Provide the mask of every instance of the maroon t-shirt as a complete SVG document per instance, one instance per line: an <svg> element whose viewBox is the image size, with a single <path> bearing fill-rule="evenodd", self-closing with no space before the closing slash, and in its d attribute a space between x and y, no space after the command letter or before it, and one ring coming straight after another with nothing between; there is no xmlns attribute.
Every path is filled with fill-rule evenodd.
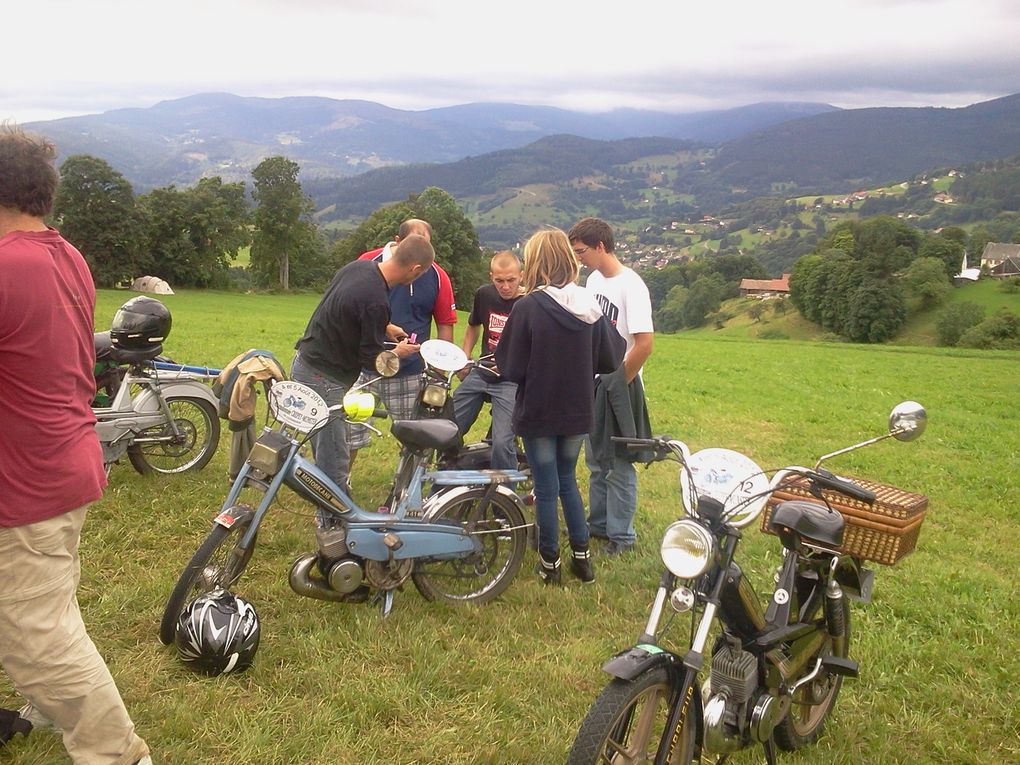
<svg viewBox="0 0 1020 765"><path fill-rule="evenodd" d="M93 330L95 291L90 272L80 253L54 230L35 232L16 231L0 238L0 527L15 527L49 519L100 498L106 480L90 402L95 392Z"/></svg>

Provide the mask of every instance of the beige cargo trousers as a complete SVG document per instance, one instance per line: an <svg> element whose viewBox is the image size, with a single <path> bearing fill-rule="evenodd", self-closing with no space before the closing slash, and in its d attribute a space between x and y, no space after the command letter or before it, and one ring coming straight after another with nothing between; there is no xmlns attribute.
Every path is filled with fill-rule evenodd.
<svg viewBox="0 0 1020 765"><path fill-rule="evenodd" d="M63 743L75 765L132 765L149 752L146 743L138 737L109 670L86 631L76 597L80 574L78 542L87 509L83 507L52 519L15 528L0 528L0 663L19 692L63 733Z"/></svg>

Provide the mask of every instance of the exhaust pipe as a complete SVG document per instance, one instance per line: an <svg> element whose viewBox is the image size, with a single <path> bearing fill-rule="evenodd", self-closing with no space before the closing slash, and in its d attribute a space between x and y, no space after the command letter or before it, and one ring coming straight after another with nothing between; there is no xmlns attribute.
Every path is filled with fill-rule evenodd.
<svg viewBox="0 0 1020 765"><path fill-rule="evenodd" d="M293 564L289 576L289 583L292 590L299 595L310 598L336 602L343 602L349 600L348 594L331 589L325 581L317 577L313 578L311 574L311 568L315 565L317 557L314 553L309 553L298 558Z"/></svg>

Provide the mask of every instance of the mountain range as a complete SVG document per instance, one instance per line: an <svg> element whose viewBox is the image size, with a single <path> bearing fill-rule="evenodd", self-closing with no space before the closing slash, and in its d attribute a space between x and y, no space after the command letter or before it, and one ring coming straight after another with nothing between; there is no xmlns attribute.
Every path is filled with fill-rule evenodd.
<svg viewBox="0 0 1020 765"><path fill-rule="evenodd" d="M245 98L227 94L203 94L139 108L30 124L56 142L63 156L85 152L103 158L128 178L139 192L167 184L189 185L202 176L218 175L228 181L250 181L250 171L266 156L285 155L300 163L303 188L315 200L319 221L347 226L382 205L404 199L428 186L440 186L456 197L494 241L513 241L536 224L593 212L615 220L677 220L698 212L717 213L728 205L767 195L797 196L835 194L898 183L932 171L1020 155L1020 94L959 108L897 108L839 109L818 103L768 103L715 112L680 115L627 109L596 115L553 108L502 104L471 104L415 112L392 109L373 102L311 98Z"/></svg>
<svg viewBox="0 0 1020 765"><path fill-rule="evenodd" d="M27 124L55 141L62 155L89 154L105 159L140 191L174 183L188 186L204 176L218 175L229 181L248 180L252 169L266 156L285 155L302 165L302 179L349 176L381 167L414 163L441 163L524 146L549 135L566 134L597 140L658 136L717 144L751 132L794 119L835 111L835 107L817 103L761 103L728 110L681 114L624 109L597 115L549 107L491 103L477 103L419 111L396 110L374 102L307 97L257 98L212 92L161 102L151 107L113 110L104 113Z"/></svg>

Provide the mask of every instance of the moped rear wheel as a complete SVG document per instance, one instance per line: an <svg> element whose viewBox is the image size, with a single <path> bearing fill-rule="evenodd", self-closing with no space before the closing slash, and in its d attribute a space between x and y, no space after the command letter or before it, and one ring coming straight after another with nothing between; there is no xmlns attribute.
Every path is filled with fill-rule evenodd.
<svg viewBox="0 0 1020 765"><path fill-rule="evenodd" d="M235 521L229 528L216 523L181 574L165 606L159 629L159 639L166 646L173 642L178 617L190 601L202 594L218 589L228 589L237 582L253 555L257 537L253 538L247 549L241 549L238 545L253 521L254 513L249 506L237 506L230 509Z"/></svg>
<svg viewBox="0 0 1020 765"><path fill-rule="evenodd" d="M655 761L670 712L669 700L673 691L673 682L665 667L658 667L647 671L630 680L615 679L606 687L590 709L575 739L567 760L567 765L594 765L604 763L619 765L644 765ZM696 748L697 725L693 706L690 702L681 721L672 756L666 761L672 765L688 765L693 762Z"/></svg>
<svg viewBox="0 0 1020 765"><path fill-rule="evenodd" d="M141 432L136 438L143 439L160 439L146 443L133 443L128 450L128 456L133 467L141 474L153 473L172 474L204 468L212 458L217 448L220 435L220 424L218 415L211 402L196 398L167 398L167 404L180 435L175 436L168 423L151 427Z"/></svg>
<svg viewBox="0 0 1020 765"><path fill-rule="evenodd" d="M524 516L511 498L496 494L486 501L487 487L480 487L459 495L439 508L430 518L434 522L459 523L480 542L480 550L468 557L442 560L428 559L417 559L412 577L417 588L425 598L453 603L485 603L502 594L519 570L526 550L526 532Z"/></svg>
<svg viewBox="0 0 1020 765"><path fill-rule="evenodd" d="M823 671L813 681L800 688L794 696L788 715L774 728L774 738L780 748L787 751L794 751L816 741L822 732L826 719L835 705L843 680L842 676ZM849 646L850 634L850 611L848 601L844 598L842 604L846 639L845 644ZM833 654L832 639L827 637L815 659Z"/></svg>

